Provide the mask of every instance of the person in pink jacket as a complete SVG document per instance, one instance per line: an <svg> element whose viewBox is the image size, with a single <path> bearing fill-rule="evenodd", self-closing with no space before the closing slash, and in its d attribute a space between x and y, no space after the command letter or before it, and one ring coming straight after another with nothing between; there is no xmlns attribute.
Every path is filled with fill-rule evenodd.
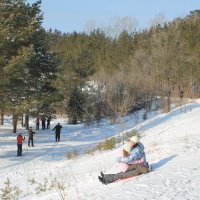
<svg viewBox="0 0 200 200"><path fill-rule="evenodd" d="M126 142L128 143L125 143L120 151L119 157L129 157L131 153L133 147L131 143L130 142ZM145 159L143 156L140 160L136 160L128 164L126 163L121 163L123 162L119 163L119 165L120 171L125 172L129 170L131 164L144 164L145 160Z"/></svg>
<svg viewBox="0 0 200 200"><path fill-rule="evenodd" d="M142 174L149 173L148 164L146 161L144 149L144 145L140 142L139 143L139 139L137 135L136 135L132 137L131 137L129 142L127 142L124 146L123 144L123 149L122 153L123 155L117 158L117 162L119 162L121 167L121 172L114 174L105 174L102 172L100 172L101 176L98 176L99 181L104 184L106 184L111 183L120 179L129 178L127 177L136 176Z"/></svg>

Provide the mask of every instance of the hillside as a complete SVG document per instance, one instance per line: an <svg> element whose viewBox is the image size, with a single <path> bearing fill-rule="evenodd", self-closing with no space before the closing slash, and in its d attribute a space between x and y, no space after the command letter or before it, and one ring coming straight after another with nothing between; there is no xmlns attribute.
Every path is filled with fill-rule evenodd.
<svg viewBox="0 0 200 200"><path fill-rule="evenodd" d="M121 127L118 125L110 125L105 121L101 127L86 127L82 125L67 125L65 121L58 119L53 122L52 127L59 121L63 126L61 137L61 142L57 144L54 143L54 132L50 130L40 131L36 132L35 139L35 147L27 147L27 141L25 142L23 156L18 158L16 155L16 135L12 134L10 122L0 127L0 188L5 189L5 181L9 178L12 187L17 186L22 192L18 199L23 200L54 200L59 199L96 200L119 200L132 199L143 200L147 199L166 200L197 200L200 196L200 133L199 129L200 119L200 103L197 101L178 108L173 109L170 113L154 115L147 120L138 124L135 123L135 119L132 115L126 118L126 129L133 129L138 131L141 137L141 141L145 146L145 150L149 163L152 164L153 171L147 175L143 175L124 181L107 185L103 185L98 181L97 177L100 171L112 173L118 172L118 165L115 160L118 155L119 148L111 151L101 152L95 152L94 154L80 155L70 160L66 159L67 152L83 152L108 137L119 134ZM22 129L22 131L26 137L26 131Z"/></svg>

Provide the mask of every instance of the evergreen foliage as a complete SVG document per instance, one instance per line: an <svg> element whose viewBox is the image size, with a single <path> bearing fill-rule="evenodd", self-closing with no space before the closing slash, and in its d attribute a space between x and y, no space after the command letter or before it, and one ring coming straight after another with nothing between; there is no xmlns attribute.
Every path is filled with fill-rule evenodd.
<svg viewBox="0 0 200 200"><path fill-rule="evenodd" d="M85 100L84 95L79 88L74 88L67 104L67 112L70 124L76 124L83 121L84 107Z"/></svg>
<svg viewBox="0 0 200 200"><path fill-rule="evenodd" d="M53 80L58 69L58 63L52 54L48 52L48 44L46 38L46 33L41 24L43 18L41 14L40 7L41 2L39 1L31 5L26 3L24 0L15 0L5 1L6 0L0 2L0 27L2 28L0 31L0 50L1 54L0 56L1 86L2 84L1 91L5 94L1 100L2 103L6 101L14 117L14 122L17 123L18 116L23 113L29 113L30 110L50 95L53 89L51 86L51 80ZM16 132L16 123L14 129L13 131Z"/></svg>
<svg viewBox="0 0 200 200"><path fill-rule="evenodd" d="M112 38L106 35L102 30L98 29L91 31L89 35L82 33L62 34L57 31L51 33L53 44L51 50L56 53L60 60L61 64L61 70L55 85L63 95L65 100L70 99L71 91L76 84L83 88L87 85L85 80L90 80L95 81L94 88L89 91L85 91L86 102L84 119L86 120L95 118L99 120L102 115L115 117L116 113L126 114L130 110L134 110L139 104L144 106L147 111L144 116L145 120L147 112L151 109L151 99L159 96L165 100L166 97L167 110L170 110L171 97L179 97L179 89L182 88L188 97L193 97L198 94L199 82L200 77L198 56L199 42L198 43L199 34L198 30L200 17L198 11L193 11L183 19L179 18L160 26L160 24L153 26L148 30L143 30L140 32L129 33L122 31L117 38ZM90 60L92 72L77 80L77 72L83 75L83 71L88 69L84 67L85 59L86 55L85 51L91 55L86 63ZM130 104L125 106L127 111L122 112L124 104ZM98 91L102 84L104 89ZM80 80L81 84L77 84Z"/></svg>
<svg viewBox="0 0 200 200"><path fill-rule="evenodd" d="M200 40L200 10L193 11L187 16L183 18L177 18L170 22L163 25L158 24L147 30L136 31L131 33L124 30L114 38L106 35L104 31L98 28L93 30L88 34L75 32L71 33L62 33L58 30L53 30L45 31L41 25L43 18L40 8L41 1L36 1L33 5L27 4L25 0L0 0L0 91L2 95L0 97L0 104L1 116L6 112L12 113L16 123L19 116L24 113L28 116L30 114L35 116L39 113L46 115L50 115L56 111L66 110L70 123L74 124L94 119L100 124L101 117L107 117L114 119L118 116L123 117L129 112L137 109L137 106L144 107L146 111L143 117L145 120L148 112L151 108L152 99L160 96L167 106L167 111L169 111L172 97L179 97L179 93L182 88L185 97L199 97L200 87L200 64L199 60Z"/></svg>

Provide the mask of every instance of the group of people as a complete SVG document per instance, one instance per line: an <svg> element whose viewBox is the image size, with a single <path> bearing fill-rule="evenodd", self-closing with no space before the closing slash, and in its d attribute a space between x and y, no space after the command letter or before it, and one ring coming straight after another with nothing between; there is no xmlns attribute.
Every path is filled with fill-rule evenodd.
<svg viewBox="0 0 200 200"><path fill-rule="evenodd" d="M47 118L44 116L42 116L41 121L42 126L42 130L49 129L50 129L50 127L51 117L47 117ZM39 130L40 126L40 118L41 117L37 116L36 121L36 130ZM47 121L47 125L46 123Z"/></svg>
<svg viewBox="0 0 200 200"><path fill-rule="evenodd" d="M17 137L17 156L22 156L22 146L25 139L25 138L22 134L21 132L20 132ZM28 144L29 148L31 144L32 148L34 145L33 140L33 136L35 133L32 128L31 126L28 130Z"/></svg>
<svg viewBox="0 0 200 200"><path fill-rule="evenodd" d="M120 179L128 178L134 176L140 175L141 174L145 174L151 171L151 169L146 160L146 156L144 150L144 145L139 141L139 137L137 135L133 135L128 142L124 144L122 150L121 148L120 157L117 157L117 161L120 165L120 169L121 168L119 173L111 174L105 174L102 172L100 172L101 175L97 177L99 181L104 184L108 184L116 181ZM20 156L22 155L22 146L24 139L25 141L25 136L24 138L20 132L17 138L17 155ZM55 130L55 141L58 142L60 141L60 135L62 127L59 122L52 130ZM33 130L31 126L28 131L28 146L34 146L33 141L33 136L35 132Z"/></svg>
<svg viewBox="0 0 200 200"><path fill-rule="evenodd" d="M25 139L25 137L21 134L23 133L19 133L17 137L17 156L22 156L22 146ZM28 132L28 144L29 148L30 146L34 147L34 139L33 135L34 137L35 132L32 127L29 127ZM53 132L55 129L55 141L58 142L60 141L60 135L62 127L59 122L52 130Z"/></svg>
<svg viewBox="0 0 200 200"><path fill-rule="evenodd" d="M106 184L114 182L120 179L128 178L130 177L148 173L151 169L146 160L146 156L144 150L144 145L139 141L139 137L136 135L132 137L131 136L130 141L129 141L123 145L123 148L122 148L120 157L117 157L117 162L120 163L120 172L115 174L105 174L102 172L99 173L102 175L98 176L98 178L101 183Z"/></svg>

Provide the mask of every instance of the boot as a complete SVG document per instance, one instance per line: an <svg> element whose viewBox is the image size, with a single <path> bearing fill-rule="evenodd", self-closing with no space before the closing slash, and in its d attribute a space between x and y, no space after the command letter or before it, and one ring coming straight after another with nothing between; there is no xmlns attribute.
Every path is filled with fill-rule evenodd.
<svg viewBox="0 0 200 200"><path fill-rule="evenodd" d="M103 178L99 176L98 175L98 180L103 184L105 184L105 182L104 178Z"/></svg>

